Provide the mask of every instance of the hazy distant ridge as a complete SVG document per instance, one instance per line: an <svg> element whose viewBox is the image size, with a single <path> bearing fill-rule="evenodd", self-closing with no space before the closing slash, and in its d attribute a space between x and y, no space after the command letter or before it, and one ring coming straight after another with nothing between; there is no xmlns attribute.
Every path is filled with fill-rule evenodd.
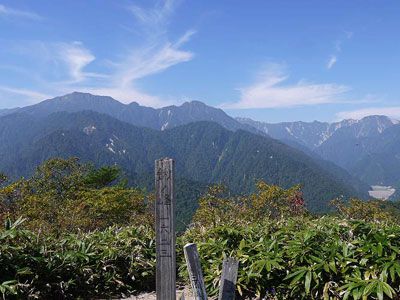
<svg viewBox="0 0 400 300"><path fill-rule="evenodd" d="M345 120L333 123L320 122L316 121L312 122L285 122L273 124L254 121L250 119L240 118L236 119L244 124L253 126L275 138L283 141L288 140L300 144L327 160L331 161L347 170L353 175L357 177L361 180L371 185L388 185L400 188L400 126L399 121L390 118L386 116L369 116L358 120Z"/></svg>

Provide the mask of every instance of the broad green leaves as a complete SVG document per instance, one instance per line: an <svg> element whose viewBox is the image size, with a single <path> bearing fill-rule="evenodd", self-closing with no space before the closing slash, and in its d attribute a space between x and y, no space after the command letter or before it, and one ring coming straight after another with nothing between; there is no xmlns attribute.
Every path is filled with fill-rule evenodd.
<svg viewBox="0 0 400 300"><path fill-rule="evenodd" d="M0 298L9 299L76 299L109 298L116 295L127 295L141 291L154 289L155 267L155 256L154 233L151 228L143 226L138 227L112 228L91 233L67 234L59 238L37 234L21 229L19 224L12 223L7 230L0 230Z"/></svg>
<svg viewBox="0 0 400 300"><path fill-rule="evenodd" d="M184 239L198 242L204 270L207 287L211 294L216 294L219 282L214 279L219 277L223 257L228 255L236 257L240 261L237 287L242 297L266 297L266 299L322 299L326 300L341 299L394 299L399 292L400 278L400 227L379 224L345 220L332 217L320 218L290 218L285 221L262 221L258 224L243 226L238 225L220 226L212 228L195 228L186 232Z"/></svg>
<svg viewBox="0 0 400 300"><path fill-rule="evenodd" d="M187 275L181 247L188 241L197 242L207 289L210 296L217 294L223 259L228 256L236 257L239 261L237 289L242 297L265 297L269 299L321 299L325 300L352 299L394 299L399 292L400 278L400 227L350 221L329 217L314 219L289 219L285 221L264 221L259 224L239 226L194 227L178 238L177 255L181 281ZM15 223L9 222L6 229L0 231L0 293L11 299L14 293L17 298L32 297L52 298L60 292L63 297L70 298L120 295L154 289L155 254L154 233L150 227L139 227L111 228L90 233L66 234L57 238L34 233L21 228L22 219Z"/></svg>

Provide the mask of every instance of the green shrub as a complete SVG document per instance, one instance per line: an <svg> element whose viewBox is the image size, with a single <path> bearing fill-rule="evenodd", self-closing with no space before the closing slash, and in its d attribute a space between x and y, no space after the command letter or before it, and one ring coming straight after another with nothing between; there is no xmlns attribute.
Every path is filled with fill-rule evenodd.
<svg viewBox="0 0 400 300"><path fill-rule="evenodd" d="M152 229L144 226L119 228L111 227L102 231L96 231L89 233L68 234L58 238L36 234L18 227L20 220L15 224L8 224L8 228L0 232L0 293L7 299L15 298L62 299L92 298L101 296L128 295L147 290L154 290L155 280L155 248L154 233Z"/></svg>
<svg viewBox="0 0 400 300"><path fill-rule="evenodd" d="M299 186L285 189L259 181L255 192L247 196L235 197L228 195L222 186L214 186L201 198L193 227L187 230L178 238L177 247L178 284L188 283L182 245L190 241L198 244L207 291L211 297L217 295L223 259L228 256L236 257L240 262L237 287L240 298L291 299L395 299L400 292L400 211L392 204L380 201L364 201L353 199L347 204L337 200L333 202L339 212L338 216L312 217L307 213ZM7 299L84 299L120 297L155 289L155 243L152 212L154 203L150 196L137 189L128 188L115 167L105 167L98 169L79 163L77 159L53 159L40 166L32 178L10 183L0 173L0 220L5 222L5 228L0 230L0 295Z"/></svg>
<svg viewBox="0 0 400 300"><path fill-rule="evenodd" d="M16 219L21 216L26 219L24 226L35 231L42 231L58 234L72 233L80 231L92 231L98 229L104 229L112 225L121 226L138 225L145 224L149 225L153 224L152 208L152 196L138 189L126 187L117 167L104 167L97 169L90 165L80 163L77 158L61 159L56 158L48 161L39 166L33 176L28 179L22 179L0 188L0 222L8 218Z"/></svg>
<svg viewBox="0 0 400 300"><path fill-rule="evenodd" d="M191 228L178 239L178 251L179 283L186 278L186 270L181 247L188 242L197 242L208 293L212 296L217 294L223 258L227 256L236 257L240 263L237 288L242 298L258 296L270 299L391 299L400 292L400 227L360 221L351 221L332 217L308 218L293 217L286 220L263 221L259 224ZM62 237L45 236L23 229L20 219L17 223L6 223L6 229L0 231L0 293L7 299L35 298L42 299L68 299L124 296L155 289L155 244L153 228L146 226L118 228L114 227L89 233L66 234Z"/></svg>
<svg viewBox="0 0 400 300"><path fill-rule="evenodd" d="M377 299L390 298L399 293L400 277L400 228L396 226L386 226L358 221L350 221L327 217L316 219L301 219L295 218L273 222L269 221L250 226L219 226L212 228L196 228L187 232L184 239L198 243L207 289L212 296L217 294L223 258L227 256L236 257L240 263L237 287L242 297L256 296L271 299ZM185 276L185 267L181 266L181 274Z"/></svg>

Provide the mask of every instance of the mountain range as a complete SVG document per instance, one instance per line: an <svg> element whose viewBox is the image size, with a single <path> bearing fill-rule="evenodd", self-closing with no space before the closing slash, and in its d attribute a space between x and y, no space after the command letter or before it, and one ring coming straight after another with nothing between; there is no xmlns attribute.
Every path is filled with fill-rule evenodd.
<svg viewBox="0 0 400 300"><path fill-rule="evenodd" d="M199 121L207 121L216 122L226 128L234 131L239 129L243 129L255 133L260 133L254 127L241 123L227 115L223 110L208 106L199 101L184 102L181 106L173 105L157 109L149 107L142 106L135 102L128 104L124 104L108 96L96 96L86 93L73 92L73 93L43 101L37 104L25 107L0 111L0 116L16 112L26 114L37 117L43 117L56 112L76 112L88 110L109 115L119 120L141 127L146 127L159 130L166 130L177 126Z"/></svg>
<svg viewBox="0 0 400 300"><path fill-rule="evenodd" d="M332 162L345 169L351 174L369 185L387 185L396 187L400 187L400 126L399 121L391 119L386 116L368 116L358 120L345 120L333 123L313 122L287 122L272 124L263 122L259 122L244 118L236 118L239 122L252 126L261 131L281 141L287 141L296 147L296 143L300 149L306 148L322 158Z"/></svg>
<svg viewBox="0 0 400 300"><path fill-rule="evenodd" d="M272 138L249 125L241 123L220 110L196 101L184 103L180 106L172 106L156 109L141 106L136 103L125 105L109 97L97 96L81 93L74 93L44 101L38 104L5 112L0 118L0 170L14 178L21 176L29 176L37 165L49 158L76 156L99 165L110 164L118 164L124 169L133 184L151 188L154 159L166 156L176 158L178 177L202 187L212 183L225 183L232 193L239 194L251 191L256 180L263 179L270 183L288 187L297 184L302 184L308 206L315 211L327 210L329 200L336 197L365 196L367 187L340 168L331 163L309 155Z"/></svg>
<svg viewBox="0 0 400 300"><path fill-rule="evenodd" d="M235 118L240 122L251 126L275 138L282 140L291 140L303 145L312 150L314 150L318 148L327 141L335 138L345 132L349 132L352 136L357 138L364 137L376 136L380 134L386 129L394 125L399 124L399 121L391 119L385 116L369 116L359 120L349 119L332 123L315 121L313 122L306 122L298 121L294 122L270 123L255 121L248 118Z"/></svg>
<svg viewBox="0 0 400 300"><path fill-rule="evenodd" d="M308 207L314 211L328 210L328 201L336 197L356 197L366 198L369 185L378 183L396 185L398 158L394 155L386 157L387 153L397 153L396 143L399 139L399 123L383 116L373 116L358 121L348 120L331 124L320 122L291 122L272 124L259 122L248 119L234 119L223 111L198 101L186 102L179 106L170 106L158 109L141 106L137 103L123 104L110 97L75 92L67 95L47 100L31 106L0 111L0 170L14 178L30 175L38 164L54 156L63 157L76 156L99 165L118 164L124 169L132 184L152 189L153 164L155 159L165 156L174 157L177 163L178 180L181 208L196 206L193 202L207 185L213 183L225 183L234 194L247 193L253 189L255 181L259 179L286 187L302 183ZM371 162L367 154L375 156ZM373 171L379 166L383 172ZM389 163L391 172L384 163Z"/></svg>

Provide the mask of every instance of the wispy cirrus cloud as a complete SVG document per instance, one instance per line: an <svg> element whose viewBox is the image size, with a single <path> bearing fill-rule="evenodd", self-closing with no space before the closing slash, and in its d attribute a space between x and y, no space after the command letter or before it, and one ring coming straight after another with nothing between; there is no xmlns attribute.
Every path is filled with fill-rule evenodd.
<svg viewBox="0 0 400 300"><path fill-rule="evenodd" d="M350 31L344 31L344 37L342 37L335 41L334 46L334 48L333 52L330 56L326 65L326 68L329 70L333 68L336 64L338 61L339 55L342 51L342 46L344 42L344 41L352 39L354 33Z"/></svg>
<svg viewBox="0 0 400 300"><path fill-rule="evenodd" d="M389 107L371 107L359 109L357 110L343 111L336 114L336 118L339 120L348 119L361 119L364 117L374 115L384 115L397 120L400 120L400 106L393 106Z"/></svg>
<svg viewBox="0 0 400 300"><path fill-rule="evenodd" d="M124 53L118 53L118 59L102 61L97 58L95 53L81 41L65 42L33 42L31 47L19 45L19 52L23 55L36 55L36 59L45 62L45 67L40 68L43 75L46 79L41 87L42 92L37 93L57 95L61 93L66 93L76 90L111 96L125 103L136 101L144 105L158 107L171 104L170 97L153 95L139 88L139 80L163 72L174 66L192 60L195 53L182 49L195 33L195 30L188 30L175 40L171 40L168 35L168 26L179 4L177 0L156 1L153 6L143 7L136 5L130 5L125 8L132 16L132 25L135 29L134 33L141 35L141 43L130 46ZM97 70L100 64L103 70L94 72L88 70ZM27 49L36 49L27 53ZM10 86L10 91L16 89Z"/></svg>
<svg viewBox="0 0 400 300"><path fill-rule="evenodd" d="M165 44L146 47L139 49L132 50L132 53L119 62L113 62L113 69L111 73L107 78L107 82L102 81L100 85L84 86L79 87L80 90L92 93L111 96L123 102L128 103L135 101L147 106L158 107L168 105L173 103L166 97L161 98L141 90L136 85L139 80L155 74L160 73L178 64L189 61L193 58L193 53L188 51L181 50L180 48L185 42L181 37L176 43L166 42Z"/></svg>
<svg viewBox="0 0 400 300"><path fill-rule="evenodd" d="M320 104L343 102L345 94L351 89L348 86L331 83L314 83L303 80L293 83L288 83L289 75L285 67L279 64L270 64L259 74L256 81L252 84L246 87L238 89L240 93L240 99L238 102L222 104L222 107L233 109L277 108L313 105Z"/></svg>
<svg viewBox="0 0 400 300"><path fill-rule="evenodd" d="M179 4L177 0L167 0L156 2L154 6L149 8L144 8L140 6L134 4L128 5L128 10L133 14L137 21L142 27L146 31L152 30L152 36L156 33L162 32L166 33L166 26L169 22L171 17Z"/></svg>
<svg viewBox="0 0 400 300"><path fill-rule="evenodd" d="M25 10L21 10L13 8L0 4L0 18L1 16L6 17L13 17L29 19L34 20L41 20L42 18L41 16L33 12Z"/></svg>
<svg viewBox="0 0 400 300"><path fill-rule="evenodd" d="M58 58L64 63L68 71L68 73L72 82L80 82L84 80L88 77L96 77L96 74L92 73L85 72L84 69L85 67L95 60L95 56L91 52L90 50L84 47L83 42L75 41L71 43L58 43L54 45Z"/></svg>
<svg viewBox="0 0 400 300"><path fill-rule="evenodd" d="M190 61L194 55L192 52L181 50L180 48L184 43L188 41L193 32L187 31L176 43L167 42L161 45L154 45L133 50L132 53L125 58L122 63L118 63L116 78L124 85L128 85L136 80L155 74L159 73L179 63Z"/></svg>
<svg viewBox="0 0 400 300"><path fill-rule="evenodd" d="M4 86L0 86L0 98L5 98L9 99L14 97L23 96L25 100L23 104L31 104L44 99L50 98L50 95L32 90L27 89L15 88Z"/></svg>
<svg viewBox="0 0 400 300"><path fill-rule="evenodd" d="M96 93L104 93L124 102L128 103L134 101L150 106L159 107L164 105L171 104L167 99L163 99L157 96L152 95L140 90L136 85L137 81L141 79L164 71L178 64L189 61L194 57L191 52L180 50L176 43L167 43L160 48L156 47L152 47L136 51L130 56L116 66L116 70L110 77L110 83L100 88L86 88L86 90Z"/></svg>
<svg viewBox="0 0 400 300"><path fill-rule="evenodd" d="M336 64L337 60L337 56L335 55L331 55L327 64L327 69L330 69Z"/></svg>
<svg viewBox="0 0 400 300"><path fill-rule="evenodd" d="M104 86L80 88L84 90L95 93L104 93L124 102L129 102L136 101L142 104L157 107L163 106L172 103L165 97L161 98L158 96L152 95L141 90L137 87L137 83L140 79L163 72L168 69L181 63L187 62L193 59L195 53L181 49L191 38L195 34L195 30L188 30L181 35L176 41L171 41L168 37L168 25L178 5L176 0L157 1L153 7L145 8L134 5L130 5L127 9L131 12L140 28L143 39L143 44L134 47L124 55L121 60L112 62L113 68L107 82Z"/></svg>
<svg viewBox="0 0 400 300"><path fill-rule="evenodd" d="M36 76L43 76L45 81L56 86L63 84L72 84L82 82L91 78L104 77L104 74L98 74L94 72L89 72L86 70L89 65L97 59L94 55L81 41L63 42L54 42L28 41L15 42L8 45L8 54L17 56L25 60L30 60L29 68L36 67L34 74ZM0 67L5 68L26 75L33 70L24 69L23 65L18 66L4 65L0 65ZM51 73L51 76L45 76Z"/></svg>

